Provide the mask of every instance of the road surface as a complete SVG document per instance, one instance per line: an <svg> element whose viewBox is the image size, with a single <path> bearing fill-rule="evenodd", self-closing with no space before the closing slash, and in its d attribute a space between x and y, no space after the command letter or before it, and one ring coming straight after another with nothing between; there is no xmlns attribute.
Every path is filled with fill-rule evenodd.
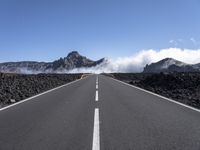
<svg viewBox="0 0 200 150"><path fill-rule="evenodd" d="M103 75L92 75L88 77L41 95L32 99L0 111L0 150L200 150L200 112L194 110L166 100L162 98L119 82Z"/></svg>

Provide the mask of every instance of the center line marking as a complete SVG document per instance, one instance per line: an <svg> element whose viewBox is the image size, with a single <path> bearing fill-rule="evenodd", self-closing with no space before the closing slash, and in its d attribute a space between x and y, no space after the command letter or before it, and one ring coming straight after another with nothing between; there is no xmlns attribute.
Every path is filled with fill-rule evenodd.
<svg viewBox="0 0 200 150"><path fill-rule="evenodd" d="M96 83L98 83L98 75L96 78Z"/></svg>
<svg viewBox="0 0 200 150"><path fill-rule="evenodd" d="M98 89L98 84L96 84L96 89Z"/></svg>
<svg viewBox="0 0 200 150"><path fill-rule="evenodd" d="M93 135L93 139L92 150L100 150L100 136L99 131L100 133L99 120L99 109L97 108L95 108L94 117L94 124Z"/></svg>
<svg viewBox="0 0 200 150"><path fill-rule="evenodd" d="M95 99L97 102L98 100L98 90L96 90Z"/></svg>

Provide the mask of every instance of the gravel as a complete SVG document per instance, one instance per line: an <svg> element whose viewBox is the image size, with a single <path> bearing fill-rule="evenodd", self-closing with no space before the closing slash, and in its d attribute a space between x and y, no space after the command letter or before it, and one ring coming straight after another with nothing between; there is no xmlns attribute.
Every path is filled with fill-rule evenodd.
<svg viewBox="0 0 200 150"><path fill-rule="evenodd" d="M0 73L0 107L2 107L19 101L35 95L40 93L51 89L57 87L75 80L81 78L82 74L44 74L30 75L14 74Z"/></svg>
<svg viewBox="0 0 200 150"><path fill-rule="evenodd" d="M172 99L191 106L198 108L200 108L200 73L179 73L163 74L165 73L155 74L135 73L113 73L115 74L110 74L115 78L121 80L128 83L142 88L153 92Z"/></svg>

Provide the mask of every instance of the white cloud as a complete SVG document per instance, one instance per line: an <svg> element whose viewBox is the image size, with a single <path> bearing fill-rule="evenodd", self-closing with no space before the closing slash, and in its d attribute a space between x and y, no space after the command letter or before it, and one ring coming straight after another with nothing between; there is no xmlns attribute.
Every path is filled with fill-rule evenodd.
<svg viewBox="0 0 200 150"><path fill-rule="evenodd" d="M179 45L184 43L184 40L180 38L176 40L170 40L169 43L175 46Z"/></svg>
<svg viewBox="0 0 200 150"><path fill-rule="evenodd" d="M170 40L169 43L174 44L177 42L174 40Z"/></svg>
<svg viewBox="0 0 200 150"><path fill-rule="evenodd" d="M169 43L173 43L174 41L175 40L170 40Z"/></svg>
<svg viewBox="0 0 200 150"><path fill-rule="evenodd" d="M191 64L200 63L200 49L193 50L191 49L170 48L169 48L167 49L162 49L158 51L152 49L146 50L142 50L135 54L129 57L120 57L116 59L109 59L108 57L104 63L99 65L95 67L88 68L84 68L74 69L67 72L70 73L75 73L80 72L87 73L85 72L93 73L97 73L108 72L106 73L115 72L139 72L143 71L143 67L147 64L161 60L168 57L176 59L183 62Z"/></svg>
<svg viewBox="0 0 200 150"><path fill-rule="evenodd" d="M191 40L189 41L193 41L192 42L195 46L197 43L197 42L193 37L189 39Z"/></svg>
<svg viewBox="0 0 200 150"><path fill-rule="evenodd" d="M178 44L176 40L170 40L169 43L175 45L176 46Z"/></svg>

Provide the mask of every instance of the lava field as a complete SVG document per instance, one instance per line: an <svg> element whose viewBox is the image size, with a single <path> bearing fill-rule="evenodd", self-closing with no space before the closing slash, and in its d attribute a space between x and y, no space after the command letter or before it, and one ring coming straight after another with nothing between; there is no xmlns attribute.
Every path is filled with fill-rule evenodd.
<svg viewBox="0 0 200 150"><path fill-rule="evenodd" d="M4 73L0 73L0 107L8 105L14 102L17 102L40 93L62 85L81 78L82 74L42 74L32 75L14 74Z"/></svg>
<svg viewBox="0 0 200 150"><path fill-rule="evenodd" d="M113 77L120 80L125 82L142 88L172 99L191 106L198 108L200 108L200 73L170 73L166 74L162 73L157 74L139 73L113 73L112 76Z"/></svg>

